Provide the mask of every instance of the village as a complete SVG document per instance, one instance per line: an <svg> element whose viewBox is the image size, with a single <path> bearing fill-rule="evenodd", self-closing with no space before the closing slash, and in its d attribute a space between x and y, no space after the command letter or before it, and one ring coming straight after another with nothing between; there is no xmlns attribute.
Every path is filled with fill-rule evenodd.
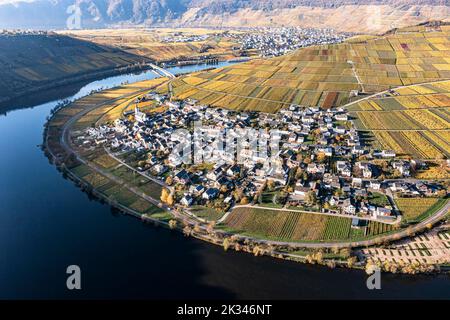
<svg viewBox="0 0 450 320"><path fill-rule="evenodd" d="M398 222L401 218L394 202L394 196L409 197L444 197L447 189L438 183L422 181L413 178L413 172L427 165L418 160L398 159L392 150L373 150L363 146L347 112L343 108L323 110L292 105L276 114L238 112L198 105L195 100L171 101L167 96L151 92L135 102L136 106L124 113L122 118L110 123L88 129L77 138L82 147L102 146L113 156L144 174L157 179L173 191L175 204L187 208L196 205L206 206L225 212L236 206L267 206L275 208L297 208L302 210L375 219L388 223ZM162 112L144 112L139 109L139 103L153 101Z"/></svg>
<svg viewBox="0 0 450 320"><path fill-rule="evenodd" d="M243 53L255 49L260 57L269 57L280 56L300 48L315 45L339 43L353 35L349 33L338 33L331 29L321 29L294 27L257 27L255 28L236 28L213 34L195 35L181 32L177 32L169 36L162 37L161 41L165 43L188 43L206 41L214 37L227 36L238 44L233 48Z"/></svg>
<svg viewBox="0 0 450 320"><path fill-rule="evenodd" d="M279 28L269 27L262 27L260 28L252 28L243 34L231 34L231 36L241 44L241 50L245 50L256 49L261 57L269 57L280 56L297 49L313 45L319 45L335 43L339 43L352 35L348 33L338 33L331 29L319 29L295 27L283 27Z"/></svg>

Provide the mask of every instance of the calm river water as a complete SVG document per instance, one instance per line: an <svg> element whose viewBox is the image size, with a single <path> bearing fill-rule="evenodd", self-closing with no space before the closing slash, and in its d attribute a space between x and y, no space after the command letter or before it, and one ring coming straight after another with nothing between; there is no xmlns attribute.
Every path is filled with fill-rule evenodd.
<svg viewBox="0 0 450 320"><path fill-rule="evenodd" d="M450 276L416 276L382 275L382 290L374 292L366 289L364 272L339 269L334 270L234 252L224 252L221 248L192 239L187 239L177 233L143 224L137 219L112 212L110 207L90 198L62 176L48 161L38 145L42 143L43 126L50 111L58 101L54 101L29 108L17 109L0 116L0 299L85 298L147 298L172 299L199 298L306 299L419 298L450 299ZM79 97L85 95L93 89L116 86L125 81L132 82L156 77L151 71L138 74L123 75L93 82L81 88L75 96ZM82 273L82 291L70 291L66 289L66 267L73 264L79 265ZM172 68L173 73L197 70L206 66Z"/></svg>

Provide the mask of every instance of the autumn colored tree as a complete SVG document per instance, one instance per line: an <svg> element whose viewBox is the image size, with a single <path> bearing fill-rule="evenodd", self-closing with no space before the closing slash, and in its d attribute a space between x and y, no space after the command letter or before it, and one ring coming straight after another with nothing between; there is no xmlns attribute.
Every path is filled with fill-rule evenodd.
<svg viewBox="0 0 450 320"><path fill-rule="evenodd" d="M186 225L183 229L183 232L185 236L190 236L192 234L192 230L191 227L187 226Z"/></svg>
<svg viewBox="0 0 450 320"><path fill-rule="evenodd" d="M173 184L173 178L172 176L168 176L166 179L166 184L170 186Z"/></svg>
<svg viewBox="0 0 450 320"><path fill-rule="evenodd" d="M161 192L160 200L164 203L166 203L168 199L169 194L170 196L169 190L168 190L165 188L163 188Z"/></svg>
<svg viewBox="0 0 450 320"><path fill-rule="evenodd" d="M226 237L223 241L223 245L224 251L227 251L229 249L230 243L229 239L227 238Z"/></svg>
<svg viewBox="0 0 450 320"><path fill-rule="evenodd" d="M172 206L173 206L175 201L174 202L174 198L172 194L169 194L167 198L167 202L166 200L167 205Z"/></svg>
<svg viewBox="0 0 450 320"><path fill-rule="evenodd" d="M240 202L241 205L246 205L250 202L249 201L247 197L243 197Z"/></svg>
<svg viewBox="0 0 450 320"><path fill-rule="evenodd" d="M175 229L177 225L177 221L172 219L172 220L169 221L169 228L171 229Z"/></svg>
<svg viewBox="0 0 450 320"><path fill-rule="evenodd" d="M317 155L317 161L320 162L324 162L326 158L326 157L325 153L321 152L320 151Z"/></svg>

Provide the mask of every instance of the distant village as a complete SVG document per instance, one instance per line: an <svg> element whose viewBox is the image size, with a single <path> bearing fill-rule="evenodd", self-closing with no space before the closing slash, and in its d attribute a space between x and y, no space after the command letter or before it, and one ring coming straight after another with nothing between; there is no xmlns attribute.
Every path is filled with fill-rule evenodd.
<svg viewBox="0 0 450 320"><path fill-rule="evenodd" d="M365 217L389 222L401 219L392 197L434 197L446 195L446 190L440 183L421 181L413 178L413 171L426 168L427 164L422 161L399 159L392 150L373 150L363 145L348 113L342 108L323 110L292 105L276 114L253 112L238 112L199 105L196 100L171 101L167 96L152 92L135 101L135 109L126 111L120 119L80 133L76 141L85 148L102 146L110 153L149 177L155 177L175 190L176 204L186 207L197 205L208 206L225 211L239 205L270 205L281 208L291 208L335 214ZM268 148L268 154L273 160L268 166L267 157L250 146L250 142L246 141L236 148L236 153L231 154L218 146L216 137L219 131L231 136L238 130L245 128L258 129L262 138L270 139L270 132L276 130L279 134L279 149ZM202 151L192 156L210 155L210 162L198 163L183 163L182 151L188 149L190 153L195 149ZM139 105L152 100L159 112L142 112ZM202 139L195 139L194 123L202 123ZM178 129L183 129L190 134L180 134ZM202 146L195 146L201 140Z"/></svg>
<svg viewBox="0 0 450 320"><path fill-rule="evenodd" d="M31 30L15 29L4 29L0 30L0 36L9 36L28 35L47 35L54 34L54 33L50 31L40 30L35 30L29 29Z"/></svg>
<svg viewBox="0 0 450 320"><path fill-rule="evenodd" d="M209 37L221 36L225 35L231 38L240 45L233 48L242 52L250 50L257 50L261 57L267 57L280 56L300 48L313 45L339 43L353 35L349 33L337 33L331 29L318 29L295 27L260 27L256 28L248 28L238 33L225 31L221 33L200 35L185 34L181 32L177 32L171 35L163 37L161 41L167 43L182 43L206 41Z"/></svg>
<svg viewBox="0 0 450 320"><path fill-rule="evenodd" d="M297 49L313 45L322 45L326 44L339 43L348 38L352 34L337 33L331 29L316 29L296 27L285 27L279 28L266 27L262 28L254 28L250 32L243 34L232 34L231 36L241 44L241 50L257 49L261 57L267 57L280 56Z"/></svg>

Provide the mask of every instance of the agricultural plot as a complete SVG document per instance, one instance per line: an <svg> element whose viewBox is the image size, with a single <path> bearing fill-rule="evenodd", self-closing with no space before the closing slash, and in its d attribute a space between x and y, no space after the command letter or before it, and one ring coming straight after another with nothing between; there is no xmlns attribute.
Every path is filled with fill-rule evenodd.
<svg viewBox="0 0 450 320"><path fill-rule="evenodd" d="M395 201L400 211L404 218L405 222L410 223L419 221L425 218L431 213L435 212L445 204L447 200L434 198L396 198Z"/></svg>
<svg viewBox="0 0 450 320"><path fill-rule="evenodd" d="M218 211L213 208L210 208L202 206L194 206L190 208L190 211L196 216L200 218L204 219L208 221L216 221L220 219L224 214L224 212L222 212Z"/></svg>
<svg viewBox="0 0 450 320"><path fill-rule="evenodd" d="M74 37L110 47L117 47L131 54L143 57L147 57L155 61L167 61L183 58L187 59L205 55L217 55L232 58L233 47L238 44L230 37L225 34L219 36L220 30L186 28L168 29L163 28L149 29L136 28L138 29L126 28L128 29L114 29L80 30L60 31L61 34L67 34ZM199 35L208 37L199 41L179 42L163 41L164 38L175 36L180 33L189 36ZM231 31L232 34L238 31Z"/></svg>
<svg viewBox="0 0 450 320"><path fill-rule="evenodd" d="M366 236L376 236L383 233L389 232L393 230L394 230L392 225L390 225L374 221L369 221L366 231Z"/></svg>
<svg viewBox="0 0 450 320"><path fill-rule="evenodd" d="M294 103L307 106L317 105L327 108L339 106L348 102L351 90L374 93L401 86L450 78L449 47L450 43L448 29L438 32L424 32L392 34L381 38L366 38L356 42L351 41L340 44L308 47L284 56L271 59L256 59L249 62L181 78L173 83L175 96L181 99L192 97L198 98L200 102L214 106L242 110L254 110L268 112L275 112L284 106ZM415 90L404 91L415 95L425 94L430 96L411 98L409 102L395 97L380 99L380 103L363 103L354 110L401 110L406 108L403 104L415 107L440 107L446 105L449 98L442 91L422 85ZM241 98L234 104L224 99L224 95L232 95ZM215 98L199 92L214 93ZM359 84L355 74L360 78L362 85ZM421 116L412 113L412 118Z"/></svg>
<svg viewBox="0 0 450 320"><path fill-rule="evenodd" d="M359 131L370 132L370 136L376 139L370 144L393 150L400 156L410 156L422 159L444 159L450 157L450 80L421 85L417 85L396 89L393 96L381 98L377 97L353 103L347 107L355 118L354 123Z"/></svg>
<svg viewBox="0 0 450 320"><path fill-rule="evenodd" d="M115 166L119 165L119 162L114 159L107 154L106 153L97 157L92 161L104 168L111 168Z"/></svg>
<svg viewBox="0 0 450 320"><path fill-rule="evenodd" d="M265 210L254 208L237 208L229 215L225 221L226 228L238 233L277 240L292 241L340 241L365 238L363 229L351 229L351 223L352 219L343 217L304 213L291 211L277 211ZM376 227L377 234L392 230L389 226L382 223L380 223L371 229L373 234Z"/></svg>
<svg viewBox="0 0 450 320"><path fill-rule="evenodd" d="M327 224L325 232L323 236L323 238L327 240L348 239L350 235L351 227L351 219L335 217L330 217L327 222Z"/></svg>

